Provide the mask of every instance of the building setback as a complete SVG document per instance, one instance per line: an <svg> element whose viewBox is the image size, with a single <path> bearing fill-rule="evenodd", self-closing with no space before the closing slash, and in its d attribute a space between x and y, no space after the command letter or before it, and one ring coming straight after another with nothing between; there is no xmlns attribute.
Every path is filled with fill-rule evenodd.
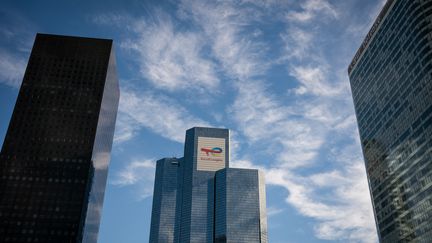
<svg viewBox="0 0 432 243"><path fill-rule="evenodd" d="M216 172L215 183L216 190L215 195L215 243L223 243L227 242L234 243L267 242L267 233L266 210L264 175L256 169L250 169L225 168Z"/></svg>
<svg viewBox="0 0 432 243"><path fill-rule="evenodd" d="M0 242L97 242L97 238L102 207L119 98L119 89L112 40L73 37L43 34L37 34L0 155Z"/></svg>
<svg viewBox="0 0 432 243"><path fill-rule="evenodd" d="M369 185L380 242L429 242L432 237L432 40L431 36L432 24L432 0L388 0L353 60L348 69Z"/></svg>
<svg viewBox="0 0 432 243"><path fill-rule="evenodd" d="M215 175L226 170L236 172L236 168L228 170L229 160L229 130L224 129L196 127L187 130L186 136L184 157L179 159L164 159L159 161L171 161L163 165L169 168L162 171L162 162L157 163L150 234L150 243L189 242L215 242L215 228L217 224L228 226L227 231L221 231L221 234L230 233L239 228L252 229L243 233L249 236L247 243L260 242L267 242L267 235L265 211L265 190L262 177L252 177L259 174L257 170L246 170L231 182L231 178L223 183L215 184ZM215 219L215 209L225 212L232 208L225 208L215 200L215 196L220 196L220 203L227 202L223 205L238 206L245 212L237 212L240 216L250 219L250 221L236 222L241 224L235 226L230 217L226 218L224 223L219 223L217 217ZM249 198L250 202L219 193L226 188L233 188L233 183L243 182L256 187L249 187L249 192L255 196ZM175 202L171 193L166 193L171 190L175 179L177 179ZM163 220L170 230L160 231L158 224ZM224 242L243 242L226 238ZM173 220L171 209L175 209L175 216ZM174 224L174 232L171 231L171 224ZM177 166L177 174L173 173ZM225 202L222 198L230 199ZM249 181L256 179L254 183ZM163 238L172 240L160 240Z"/></svg>

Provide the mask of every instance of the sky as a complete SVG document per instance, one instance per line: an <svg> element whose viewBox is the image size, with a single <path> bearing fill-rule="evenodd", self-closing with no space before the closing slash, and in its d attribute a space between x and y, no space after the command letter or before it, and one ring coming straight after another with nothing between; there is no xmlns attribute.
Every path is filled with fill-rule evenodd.
<svg viewBox="0 0 432 243"><path fill-rule="evenodd" d="M261 169L266 175L267 205L269 239L271 243L324 242L378 242L347 72L347 67L384 3L384 0L243 0L221 1L210 0L146 1L84 0L66 1L29 1L3 0L0 9L0 142L3 142L36 32L42 33L107 38L114 40L121 95L99 238L100 243L148 242L155 167L155 161L164 157L182 157L185 131L193 126L205 126L227 128L231 131L231 167Z"/></svg>

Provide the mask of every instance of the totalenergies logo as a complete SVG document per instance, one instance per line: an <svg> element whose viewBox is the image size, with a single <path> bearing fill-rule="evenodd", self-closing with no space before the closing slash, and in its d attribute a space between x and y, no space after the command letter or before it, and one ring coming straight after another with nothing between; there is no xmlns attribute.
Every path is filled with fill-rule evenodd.
<svg viewBox="0 0 432 243"><path fill-rule="evenodd" d="M222 150L222 149L218 147L213 147L215 148L201 148L201 151L206 153L207 156L211 155L214 156L221 156Z"/></svg>

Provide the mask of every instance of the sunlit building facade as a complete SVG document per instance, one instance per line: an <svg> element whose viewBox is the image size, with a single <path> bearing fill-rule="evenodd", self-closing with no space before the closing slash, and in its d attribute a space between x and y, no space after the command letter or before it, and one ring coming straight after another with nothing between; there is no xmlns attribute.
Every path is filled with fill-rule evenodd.
<svg viewBox="0 0 432 243"><path fill-rule="evenodd" d="M115 59L112 40L75 37L41 34L37 34L0 155L0 242L97 242L100 221L119 98L119 91Z"/></svg>
<svg viewBox="0 0 432 243"><path fill-rule="evenodd" d="M350 65L348 70L368 179L380 242L429 242L432 238L432 37L432 0L388 0Z"/></svg>

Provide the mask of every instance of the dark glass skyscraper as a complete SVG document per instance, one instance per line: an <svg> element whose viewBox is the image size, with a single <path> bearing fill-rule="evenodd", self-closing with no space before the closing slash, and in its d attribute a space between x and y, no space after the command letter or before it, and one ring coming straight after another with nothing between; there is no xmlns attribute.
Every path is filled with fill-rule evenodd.
<svg viewBox="0 0 432 243"><path fill-rule="evenodd" d="M376 222L381 242L429 242L432 238L432 37L432 0L388 0L353 60L348 69L363 151Z"/></svg>
<svg viewBox="0 0 432 243"><path fill-rule="evenodd" d="M96 242L98 233L116 117L119 98L119 89L112 40L72 37L42 34L37 34L28 64L0 155L0 242Z"/></svg>
<svg viewBox="0 0 432 243"><path fill-rule="evenodd" d="M228 170L229 160L229 130L225 129L195 127L187 130L184 154L184 158L176 159L164 159L157 162L150 236L150 243L191 242L215 242L215 228L219 221L215 217L215 209L220 211L225 217L219 228L221 233L227 236L223 242L239 242L230 236L235 230L243 230L242 236L248 236L252 241L247 242L267 242L267 235L265 211L265 190L262 177L258 177L258 170L242 170L236 178L229 177L224 183L221 179L219 184L215 183L215 174L227 170L229 174L235 173L237 169ZM235 183L240 183L239 188L246 188L251 197L235 197L231 194L227 195L223 194L221 190L232 192ZM229 215L235 206L239 211L235 214L249 221L240 223ZM176 180L176 193L171 193ZM165 222L166 228L160 229L161 222ZM175 208L175 218L171 213ZM214 198L219 195L219 202ZM174 223L174 232L171 231Z"/></svg>

